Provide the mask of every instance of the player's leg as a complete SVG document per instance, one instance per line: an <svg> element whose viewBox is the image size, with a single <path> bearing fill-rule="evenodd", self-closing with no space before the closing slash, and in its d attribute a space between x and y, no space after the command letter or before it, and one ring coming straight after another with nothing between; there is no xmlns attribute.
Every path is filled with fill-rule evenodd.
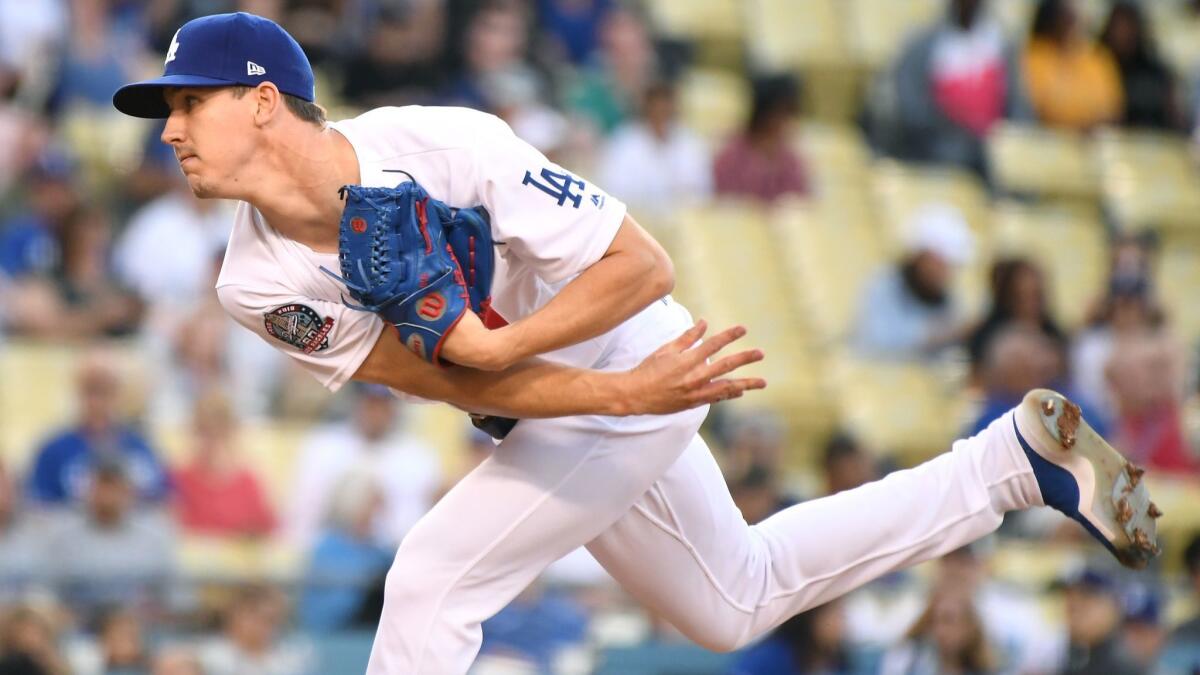
<svg viewBox="0 0 1200 675"><path fill-rule="evenodd" d="M799 612L832 599L890 571L945 554L998 528L1004 512L1045 503L1068 512L1087 504L1086 525L1120 557L1145 557L1151 550L1137 548L1135 527L1153 537L1152 509L1143 486L1128 487L1124 462L1086 426L1079 427L1079 443L1066 455L1051 432L1059 417L1039 413L1040 400L1026 403L996 421L977 436L956 442L952 450L924 464L850 491L790 507L753 527L747 526L731 500L719 469L702 441L696 439L681 458L626 515L587 547L624 587L699 643L719 651L736 648ZM1119 517L1121 497L1134 513Z"/></svg>
<svg viewBox="0 0 1200 675"><path fill-rule="evenodd" d="M451 490L405 537L387 577L384 606L368 669L370 675L422 673L449 675L467 672L481 641L480 623L504 607L550 563L592 539L618 519L681 454L702 422L706 408L666 417L608 418L586 417L522 421L486 461Z"/></svg>

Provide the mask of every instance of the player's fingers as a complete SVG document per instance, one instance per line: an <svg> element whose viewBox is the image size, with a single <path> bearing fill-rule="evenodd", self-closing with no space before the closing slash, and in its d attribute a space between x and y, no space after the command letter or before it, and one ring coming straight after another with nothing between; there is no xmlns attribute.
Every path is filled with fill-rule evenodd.
<svg viewBox="0 0 1200 675"><path fill-rule="evenodd" d="M706 360L720 351L731 343L746 335L746 327L738 325L724 330L711 337L693 350L693 357L698 361Z"/></svg>
<svg viewBox="0 0 1200 675"><path fill-rule="evenodd" d="M764 357L763 352L757 348L736 353L704 366L699 373L704 382L718 378L746 365L761 361Z"/></svg>
<svg viewBox="0 0 1200 675"><path fill-rule="evenodd" d="M697 404L712 403L739 397L745 392L751 390L759 390L766 387L766 381L761 378L738 378L717 380L709 383L695 392L693 397Z"/></svg>
<svg viewBox="0 0 1200 675"><path fill-rule="evenodd" d="M701 318L691 327L668 345L676 351L683 351L690 348L703 337L707 329L707 322Z"/></svg>

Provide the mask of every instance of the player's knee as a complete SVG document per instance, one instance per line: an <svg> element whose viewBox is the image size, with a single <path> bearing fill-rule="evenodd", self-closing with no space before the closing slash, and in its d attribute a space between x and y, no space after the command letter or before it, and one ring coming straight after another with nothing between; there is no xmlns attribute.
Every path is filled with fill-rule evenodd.
<svg viewBox="0 0 1200 675"><path fill-rule="evenodd" d="M689 625L679 627L686 637L708 650L720 653L726 653L738 650L749 641L748 623L745 616L732 614L724 615L717 613L697 620Z"/></svg>

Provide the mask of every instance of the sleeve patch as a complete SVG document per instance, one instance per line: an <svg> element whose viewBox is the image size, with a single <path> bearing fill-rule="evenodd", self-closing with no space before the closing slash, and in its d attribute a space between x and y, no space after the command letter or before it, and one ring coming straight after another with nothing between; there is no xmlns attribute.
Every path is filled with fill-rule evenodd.
<svg viewBox="0 0 1200 675"><path fill-rule="evenodd" d="M301 304L286 304L264 313L264 323L266 332L273 337L294 347L308 354L325 350L329 347L328 337L334 325L334 319L330 317L322 317L309 306Z"/></svg>

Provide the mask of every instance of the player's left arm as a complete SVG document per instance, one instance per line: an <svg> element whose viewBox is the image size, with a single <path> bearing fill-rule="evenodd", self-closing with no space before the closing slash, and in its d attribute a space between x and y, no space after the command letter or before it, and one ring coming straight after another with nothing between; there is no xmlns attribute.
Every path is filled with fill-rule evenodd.
<svg viewBox="0 0 1200 675"><path fill-rule="evenodd" d="M524 359L572 345L605 333L671 292L675 282L673 264L662 246L627 213L611 243L601 258L564 286L560 292L542 308L521 320L496 330L487 330L480 322L472 320L461 322L447 338L442 355L452 362L484 370L502 370Z"/></svg>

